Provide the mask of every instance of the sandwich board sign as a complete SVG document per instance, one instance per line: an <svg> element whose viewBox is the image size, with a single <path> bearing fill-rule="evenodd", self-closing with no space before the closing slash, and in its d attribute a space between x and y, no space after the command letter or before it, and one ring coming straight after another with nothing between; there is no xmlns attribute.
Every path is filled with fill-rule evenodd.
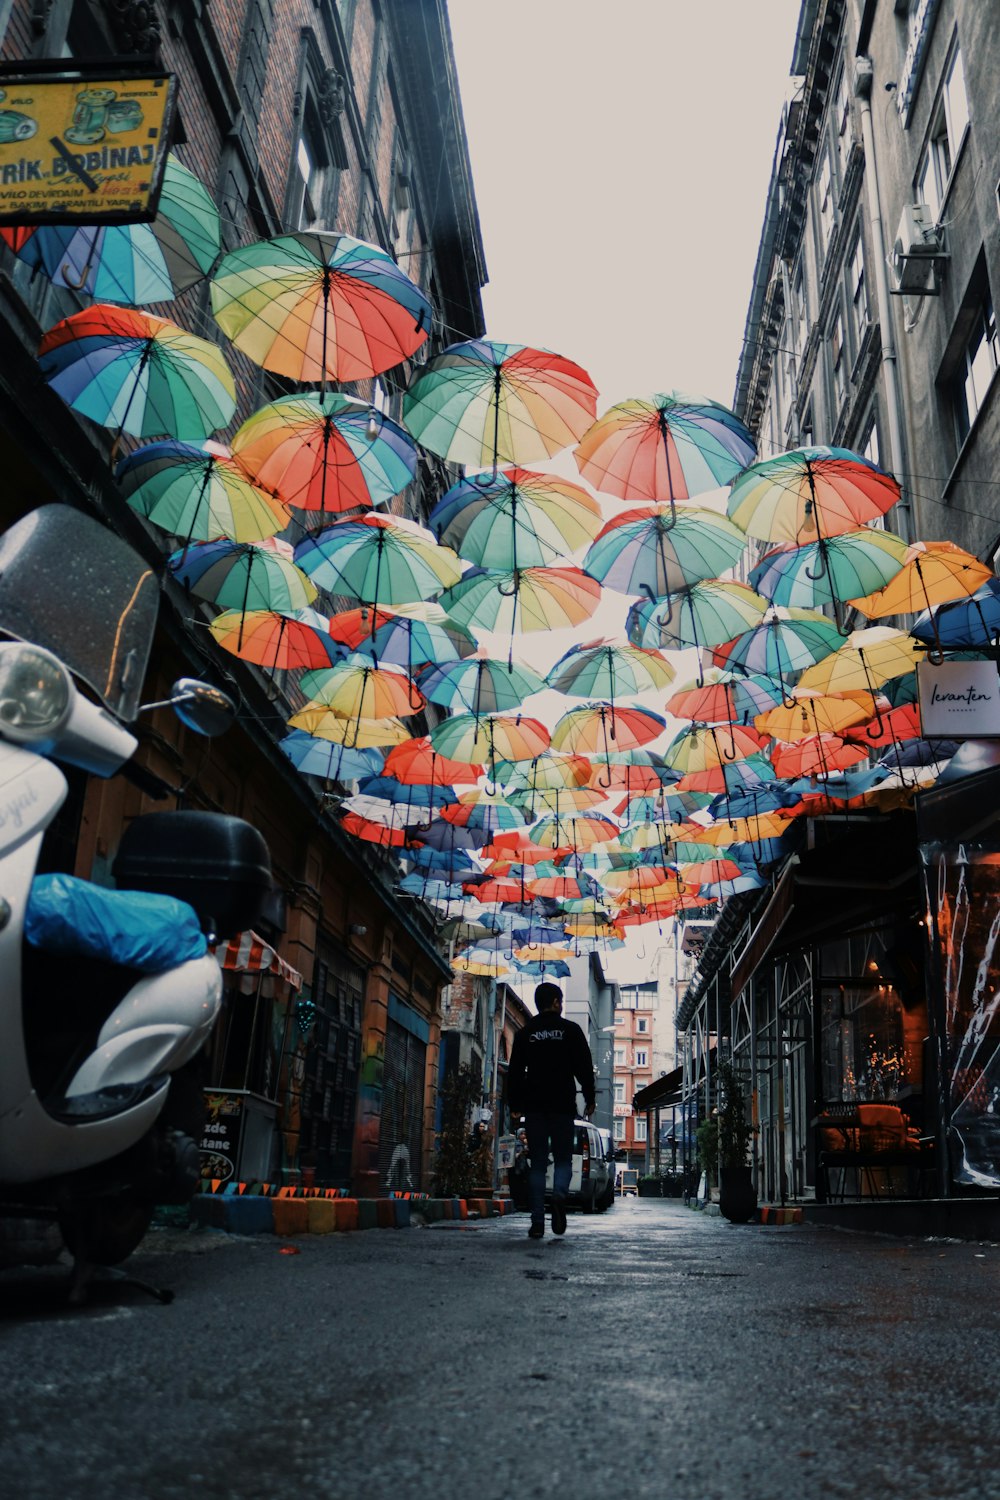
<svg viewBox="0 0 1000 1500"><path fill-rule="evenodd" d="M995 661L945 661L939 664L928 659L918 663L917 673L921 726L923 737L934 739L957 739L1000 736L1000 679Z"/></svg>
<svg viewBox="0 0 1000 1500"><path fill-rule="evenodd" d="M0 69L0 224L114 224L150 221L155 215L173 124L176 89L175 75L153 70L141 72L112 64L98 73L81 69L71 72L50 63L46 72L17 64L18 72Z"/></svg>

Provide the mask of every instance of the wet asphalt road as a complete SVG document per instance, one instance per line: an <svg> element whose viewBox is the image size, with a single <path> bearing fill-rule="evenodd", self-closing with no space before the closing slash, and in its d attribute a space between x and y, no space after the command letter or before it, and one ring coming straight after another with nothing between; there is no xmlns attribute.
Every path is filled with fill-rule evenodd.
<svg viewBox="0 0 1000 1500"><path fill-rule="evenodd" d="M210 1231L154 1234L132 1262L135 1272L177 1290L174 1304L161 1307L127 1286L101 1288L84 1310L66 1310L50 1272L0 1274L0 1437L5 1493L26 1500L293 1500L316 1495L362 1500L653 1497L675 1500L774 1500L783 1495L880 1498L1000 1497L1000 1408L997 1397L1000 1246L900 1240L803 1227L734 1227L669 1201L629 1200L599 1218L572 1215L565 1240L527 1241L525 1217L295 1241L234 1239Z"/></svg>

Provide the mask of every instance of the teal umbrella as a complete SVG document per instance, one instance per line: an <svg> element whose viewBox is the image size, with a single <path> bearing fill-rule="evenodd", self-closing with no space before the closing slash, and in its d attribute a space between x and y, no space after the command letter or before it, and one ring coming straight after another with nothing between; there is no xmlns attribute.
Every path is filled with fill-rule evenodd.
<svg viewBox="0 0 1000 1500"><path fill-rule="evenodd" d="M319 586L333 593L353 596L367 604L393 605L427 599L459 581L461 571L457 558L449 549L437 546L432 536L417 524L379 514L368 514L363 517L340 521L305 538L295 549L295 561Z"/></svg>
<svg viewBox="0 0 1000 1500"><path fill-rule="evenodd" d="M591 542L602 526L599 504L581 487L558 476L513 467L495 474L475 474L454 485L432 511L428 522L437 537L472 563L499 569L545 566Z"/></svg>
<svg viewBox="0 0 1000 1500"><path fill-rule="evenodd" d="M631 696L668 687L673 680L674 669L659 652L603 641L573 646L552 668L546 680L550 687L565 694L614 701L622 696Z"/></svg>
<svg viewBox="0 0 1000 1500"><path fill-rule="evenodd" d="M429 668L418 676L419 688L429 700L451 710L467 711L477 716L519 708L527 697L545 687L544 679L531 668L484 657L477 657Z"/></svg>

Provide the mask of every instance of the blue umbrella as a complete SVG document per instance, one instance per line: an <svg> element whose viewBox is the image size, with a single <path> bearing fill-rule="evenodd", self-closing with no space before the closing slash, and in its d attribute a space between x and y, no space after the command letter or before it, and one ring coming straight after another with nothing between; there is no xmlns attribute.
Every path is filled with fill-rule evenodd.
<svg viewBox="0 0 1000 1500"><path fill-rule="evenodd" d="M450 787L403 783L392 777L375 772L360 784L359 791L365 795L387 799L395 803L424 808L438 808L454 804L458 799Z"/></svg>
<svg viewBox="0 0 1000 1500"><path fill-rule="evenodd" d="M302 730L293 730L279 741L280 748L301 773L316 776L328 780L346 781L379 775L384 759L383 753L376 749L350 749L343 745L310 735Z"/></svg>
<svg viewBox="0 0 1000 1500"><path fill-rule="evenodd" d="M959 750L960 741L939 739L916 739L895 745L878 760L877 765L885 767L889 770L926 767L949 759Z"/></svg>
<svg viewBox="0 0 1000 1500"><path fill-rule="evenodd" d="M571 976L571 967L562 960L536 961L522 961L515 958L512 962L514 967L521 973L535 977L560 978L567 978Z"/></svg>
<svg viewBox="0 0 1000 1500"><path fill-rule="evenodd" d="M1000 634L1000 578L988 580L973 594L921 614L910 628L910 633L923 642L947 648L985 646L993 643Z"/></svg>
<svg viewBox="0 0 1000 1500"><path fill-rule="evenodd" d="M478 867L466 851L461 849L449 850L439 850L432 847L409 847L404 856L407 862L418 871L442 875L449 873L463 876L468 873L478 872Z"/></svg>

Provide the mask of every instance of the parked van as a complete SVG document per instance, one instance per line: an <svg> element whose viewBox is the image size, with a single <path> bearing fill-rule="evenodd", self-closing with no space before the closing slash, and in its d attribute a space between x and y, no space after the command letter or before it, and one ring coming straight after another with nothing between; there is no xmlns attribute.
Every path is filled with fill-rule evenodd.
<svg viewBox="0 0 1000 1500"><path fill-rule="evenodd" d="M613 1205L615 1196L615 1164L609 1132L600 1130L587 1120L576 1120L571 1176L567 1202L569 1207L578 1206L585 1212L602 1212ZM512 1172L510 1178L510 1192L516 1208L527 1209L527 1172ZM550 1155L546 1180L546 1204L551 1202L553 1179L553 1163Z"/></svg>

